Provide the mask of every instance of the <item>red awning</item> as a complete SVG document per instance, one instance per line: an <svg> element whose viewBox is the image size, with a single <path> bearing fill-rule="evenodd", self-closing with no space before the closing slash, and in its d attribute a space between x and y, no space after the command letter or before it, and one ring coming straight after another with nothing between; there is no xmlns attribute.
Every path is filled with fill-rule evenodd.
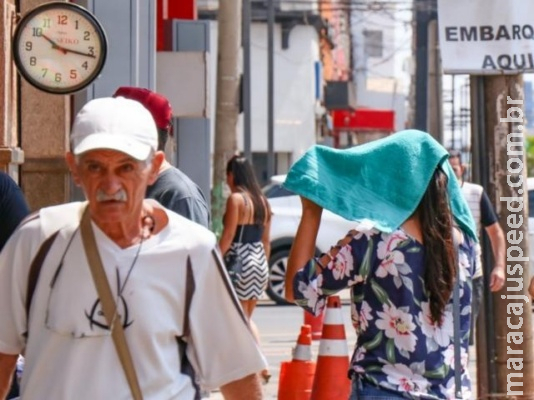
<svg viewBox="0 0 534 400"><path fill-rule="evenodd" d="M335 110L331 111L334 130L357 131L386 131L390 132L394 131L395 123L395 112L392 110L368 109L359 109L355 110Z"/></svg>

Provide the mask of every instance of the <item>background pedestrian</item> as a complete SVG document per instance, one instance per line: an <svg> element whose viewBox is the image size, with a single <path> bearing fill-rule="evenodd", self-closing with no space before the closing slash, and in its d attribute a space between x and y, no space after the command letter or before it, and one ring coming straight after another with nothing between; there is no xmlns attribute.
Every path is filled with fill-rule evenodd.
<svg viewBox="0 0 534 400"><path fill-rule="evenodd" d="M226 170L227 180L231 193L227 200L223 221L224 227L218 244L223 255L238 254L243 263L243 269L234 286L238 298L256 337L260 344L260 335L255 324L252 319L252 315L259 299L268 284L268 261L270 250L270 242L269 235L271 219L271 213L268 201L263 194L256 179L252 168L248 160L241 156L234 156L228 161ZM262 378L267 382L271 374L265 369L262 373Z"/></svg>
<svg viewBox="0 0 534 400"><path fill-rule="evenodd" d="M189 219L209 228L210 217L209 208L205 197L199 186L190 179L186 174L166 160L165 160L160 168L156 181L147 188L146 198L153 198L165 207ZM164 151L169 138L172 137L172 108L168 100L160 94L144 88L134 87L119 87L113 97L121 96L140 102L152 115L158 129L158 151Z"/></svg>

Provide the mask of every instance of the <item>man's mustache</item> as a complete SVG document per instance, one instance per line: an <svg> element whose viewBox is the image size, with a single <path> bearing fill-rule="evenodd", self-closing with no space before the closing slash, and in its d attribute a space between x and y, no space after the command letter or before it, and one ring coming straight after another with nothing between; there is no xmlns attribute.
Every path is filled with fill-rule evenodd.
<svg viewBox="0 0 534 400"><path fill-rule="evenodd" d="M125 190L121 189L115 193L111 195L105 194L102 190L98 190L96 194L96 200L99 202L109 201L113 201L126 202L127 200L127 194Z"/></svg>

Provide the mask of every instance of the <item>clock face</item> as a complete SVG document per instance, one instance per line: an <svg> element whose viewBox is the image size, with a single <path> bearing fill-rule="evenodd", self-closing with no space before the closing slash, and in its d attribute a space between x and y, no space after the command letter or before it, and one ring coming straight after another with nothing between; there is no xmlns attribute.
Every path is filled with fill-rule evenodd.
<svg viewBox="0 0 534 400"><path fill-rule="evenodd" d="M51 93L64 94L72 93L82 89L91 83L98 75L103 67L106 56L107 46L105 34L99 22L85 9L75 4L62 2L46 3L34 9L24 16L17 26L13 41L13 49L16 66L23 77L31 84L40 89Z"/></svg>

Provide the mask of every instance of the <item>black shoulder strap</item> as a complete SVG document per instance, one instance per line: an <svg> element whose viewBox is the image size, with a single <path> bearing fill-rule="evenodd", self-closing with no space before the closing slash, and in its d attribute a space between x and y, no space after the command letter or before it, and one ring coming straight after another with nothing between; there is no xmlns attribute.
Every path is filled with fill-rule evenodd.
<svg viewBox="0 0 534 400"><path fill-rule="evenodd" d="M457 269L453 290L453 314L454 350L454 368L455 376L454 374L455 390L455 399L463 399L462 384L461 348L460 314L460 269L461 267L459 262L460 258L459 254L460 250L460 244L455 234L455 228L452 232L452 237L455 254L455 261Z"/></svg>
<svg viewBox="0 0 534 400"><path fill-rule="evenodd" d="M247 198L248 194L246 195L245 193L241 192L240 193L244 201L244 207L245 205L244 212L245 220L245 224L247 224L250 219L251 216L254 223L254 211L253 207L250 207L250 215L248 214L249 212L249 207L248 200Z"/></svg>
<svg viewBox="0 0 534 400"><path fill-rule="evenodd" d="M186 269L185 292L184 312L183 319L183 328L182 335L176 338L177 340L182 373L190 377L191 381L195 391L194 400L201 400L200 392L200 388L197 382L195 371L187 356L187 339L190 335L190 320L189 313L192 299L195 289L195 283L193 273L191 260L188 255Z"/></svg>
<svg viewBox="0 0 534 400"><path fill-rule="evenodd" d="M186 276L185 299L184 308L183 331L182 335L185 337L189 336L190 332L189 319L189 312L192 299L195 288L195 284L190 256L188 256L187 261Z"/></svg>
<svg viewBox="0 0 534 400"><path fill-rule="evenodd" d="M26 313L26 317L29 318L30 310L33 297L37 284L42 266L47 255L59 232L59 229L46 239L41 245L37 253L33 259L31 263L28 277L26 299L25 307ZM26 338L28 335L28 330L25 333Z"/></svg>

